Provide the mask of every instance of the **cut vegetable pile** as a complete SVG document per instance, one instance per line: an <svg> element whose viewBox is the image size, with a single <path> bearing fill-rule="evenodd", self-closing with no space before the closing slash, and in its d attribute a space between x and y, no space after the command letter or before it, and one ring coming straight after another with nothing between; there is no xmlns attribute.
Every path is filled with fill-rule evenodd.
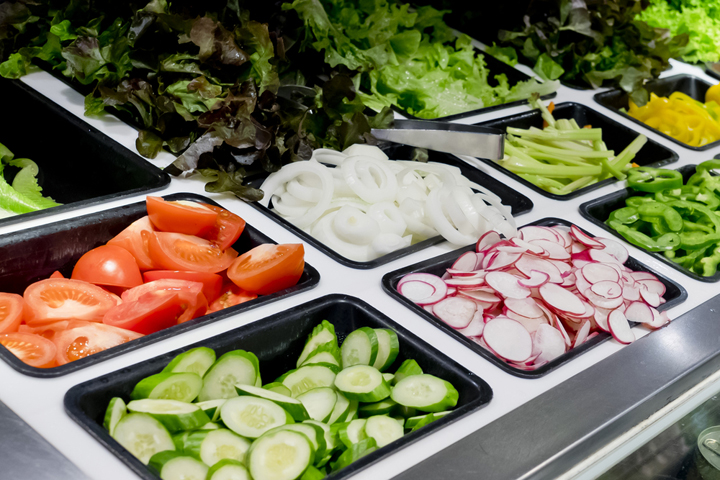
<svg viewBox="0 0 720 480"><path fill-rule="evenodd" d="M458 168L441 163L391 160L378 146L354 145L342 152L325 149L316 150L311 161L291 164L270 175L260 188L266 193L261 203L267 207L272 202L273 211L347 258L362 262L369 261L423 240L440 235L453 244L462 245L474 243L480 235L493 230L510 237L516 233L515 223L510 211L496 195L464 177Z"/></svg>
<svg viewBox="0 0 720 480"><path fill-rule="evenodd" d="M608 150L602 139L602 130L588 126L580 127L574 119L555 119L549 109L545 107L538 98L533 98L530 104L542 112L542 117L546 126L542 130L535 127L528 129L508 127L504 159L497 162L503 167L544 190L557 195L566 195L587 186L612 177L622 180L626 177L626 173L632 166L632 160L648 139L643 134L636 137L623 151L616 155L614 151Z"/></svg>
<svg viewBox="0 0 720 480"><path fill-rule="evenodd" d="M293 369L263 386L258 358L252 353L242 350L229 351L218 358L212 349L199 347L180 354L160 373L143 379L132 390L129 403L119 397L112 398L107 408L103 425L121 445L142 462L154 468L164 480L215 480L238 479L271 480L318 480L349 465L360 458L447 414L458 403L458 392L449 382L423 372L415 360L404 360L393 374L385 372L395 364L400 352L399 338L393 330L363 327L350 332L340 346L332 323L324 321L313 329Z"/></svg>
<svg viewBox="0 0 720 480"><path fill-rule="evenodd" d="M164 200L158 197L147 197L148 215L136 221L104 245L87 252L74 265L70 279L58 272L27 287L23 295L0 293L0 344L30 366L44 368L60 366L138 338L256 298L277 292L296 284L304 271L304 251L301 244L263 244L241 254L231 248L244 230L245 221L223 208L194 202Z"/></svg>
<svg viewBox="0 0 720 480"><path fill-rule="evenodd" d="M42 189L38 184L37 176L39 172L39 168L35 162L27 158L14 158L14 154L0 142L0 218L36 211L61 205L51 198L42 196ZM18 169L11 184L6 180L8 168Z"/></svg>
<svg viewBox="0 0 720 480"><path fill-rule="evenodd" d="M412 273L402 277L397 286L398 292L431 313L461 334L471 339L516 369L530 371L545 365L602 332L608 332L621 343L630 344L636 339L629 322L638 322L656 330L670 321L666 313L656 310L664 301L665 285L649 272L633 271L623 265L628 259L628 251L615 240L589 236L573 225L569 228L562 226L527 226L520 229L516 238L501 239L497 233L491 232L478 239L475 251L464 253L442 277L426 273Z"/></svg>

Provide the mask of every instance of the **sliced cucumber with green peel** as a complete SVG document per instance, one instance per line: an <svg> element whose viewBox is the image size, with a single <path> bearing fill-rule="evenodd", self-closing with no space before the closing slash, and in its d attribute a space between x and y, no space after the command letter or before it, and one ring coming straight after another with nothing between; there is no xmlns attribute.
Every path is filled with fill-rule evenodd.
<svg viewBox="0 0 720 480"><path fill-rule="evenodd" d="M197 431L190 434L187 438L185 442L183 451L187 454L199 459L207 465L212 466L218 462L225 459L230 459L242 462L251 445L250 441L242 437L227 429L219 429L215 430Z"/></svg>
<svg viewBox="0 0 720 480"><path fill-rule="evenodd" d="M348 448L336 461L331 464L332 471L334 472L347 466L359 459L378 449L376 442L373 438L366 438Z"/></svg>
<svg viewBox="0 0 720 480"><path fill-rule="evenodd" d="M172 438L166 428L157 420L148 414L140 413L131 413L126 415L119 421L114 430L113 437L116 441L143 463L147 464L152 456L159 452L168 450L175 451L175 445Z"/></svg>
<svg viewBox="0 0 720 480"><path fill-rule="evenodd" d="M413 417L418 415L418 411L416 408L404 406L398 404L395 408L392 413L395 415L400 416L406 419Z"/></svg>
<svg viewBox="0 0 720 480"><path fill-rule="evenodd" d="M156 469L160 473L160 477L164 480L205 480L209 469L207 465L196 459L190 456L183 455L176 452L161 452L150 458L150 465Z"/></svg>
<svg viewBox="0 0 720 480"><path fill-rule="evenodd" d="M350 402L350 406L345 419L344 421L347 422L357 419L358 419L358 414L359 402L356 400L351 400Z"/></svg>
<svg viewBox="0 0 720 480"><path fill-rule="evenodd" d="M264 389L277 393L287 396L292 396L292 393L289 388L284 385L280 382L273 382L263 386Z"/></svg>
<svg viewBox="0 0 720 480"><path fill-rule="evenodd" d="M393 364L399 353L399 340L396 332L390 329L374 329L378 342L378 351L376 359L371 365L382 372L388 368Z"/></svg>
<svg viewBox="0 0 720 480"><path fill-rule="evenodd" d="M245 385L237 385L236 389L239 396L248 395L269 400L277 404L290 413L295 421L301 421L312 418L301 400L297 399L261 388Z"/></svg>
<svg viewBox="0 0 720 480"><path fill-rule="evenodd" d="M358 407L358 415L362 418L366 418L378 415L388 415L396 409L398 404L393 400L388 398L379 402L363 404Z"/></svg>
<svg viewBox="0 0 720 480"><path fill-rule="evenodd" d="M327 449L327 443L325 439L324 430L316 425L305 423L297 423L295 424L291 424L278 427L278 429L282 429L295 431L301 433L307 437L311 444L315 453L315 457L318 458L324 456Z"/></svg>
<svg viewBox="0 0 720 480"><path fill-rule="evenodd" d="M241 350L234 350L223 355L213 364L204 377L202 388L199 395L198 400L202 402L210 400L231 398L237 396L235 385L239 384L248 385L255 385L259 370L259 363L257 358L254 354Z"/></svg>
<svg viewBox="0 0 720 480"><path fill-rule="evenodd" d="M400 438L404 435L404 428L394 419L385 415L379 415L368 418L365 427L365 432L368 437L375 439L378 449Z"/></svg>
<svg viewBox="0 0 720 480"><path fill-rule="evenodd" d="M353 445L367 438L365 430L366 419L357 419L346 423L341 426L338 431L338 437L345 446L349 448Z"/></svg>
<svg viewBox="0 0 720 480"><path fill-rule="evenodd" d="M120 420L127 414L127 407L124 401L120 397L115 397L110 400L104 418L103 425L108 432L112 435L115 427Z"/></svg>
<svg viewBox="0 0 720 480"><path fill-rule="evenodd" d="M320 480L324 479L327 475L312 465L310 465L303 474L300 478L300 480Z"/></svg>
<svg viewBox="0 0 720 480"><path fill-rule="evenodd" d="M325 387L332 387L335 381L336 374L329 368L325 366L313 365L311 366L304 366L299 368L282 377L281 383L291 390L292 397L294 398L314 388Z"/></svg>
<svg viewBox="0 0 720 480"><path fill-rule="evenodd" d="M307 391L296 398L301 402L308 414L310 419L322 422L329 420L337 400L337 394L333 388L329 387L320 387Z"/></svg>
<svg viewBox="0 0 720 480"><path fill-rule="evenodd" d="M139 413L146 413L154 417L166 427L169 432L173 432L196 429L210 422L210 420L203 410L196 404L182 402L175 400L145 399L130 401L126 407L130 412Z"/></svg>
<svg viewBox="0 0 720 480"><path fill-rule="evenodd" d="M341 354L340 349L335 342L329 342L318 346L299 366L310 364L325 363L333 364L337 366L341 366Z"/></svg>
<svg viewBox="0 0 720 480"><path fill-rule="evenodd" d="M221 419L228 428L239 435L248 438L258 438L264 433L274 428L290 423L294 423L294 419L288 412L274 402L261 398L249 396L241 396L227 400L221 408Z"/></svg>
<svg viewBox="0 0 720 480"><path fill-rule="evenodd" d="M407 377L398 382L392 390L391 398L399 404L408 407L412 407L425 412L440 412L456 406L459 396L457 391L449 382L428 374L420 374Z"/></svg>
<svg viewBox="0 0 720 480"><path fill-rule="evenodd" d="M397 370L393 379L393 383L396 384L401 380L406 377L414 375L419 375L423 374L423 371L416 361L411 359L408 359L403 362Z"/></svg>
<svg viewBox="0 0 720 480"><path fill-rule="evenodd" d="M262 436L254 441L247 455L247 466L253 480L294 480L301 476L306 469L314 463L314 452L308 437L298 432L286 430L278 430Z"/></svg>
<svg viewBox="0 0 720 480"><path fill-rule="evenodd" d="M320 325L317 325L309 336L303 349L298 359L296 366L299 368L312 353L321 345L330 343L337 346L337 339L334 326L326 320L323 320Z"/></svg>
<svg viewBox="0 0 720 480"><path fill-rule="evenodd" d="M158 399L175 400L188 403L193 401L198 395L203 385L203 380L197 373L180 373L164 372L147 377L139 382L132 391L130 396L132 400L145 399Z"/></svg>
<svg viewBox="0 0 720 480"><path fill-rule="evenodd" d="M377 357L378 351L378 341L376 333L372 328L366 327L362 327L350 333L345 339L341 347L342 365L343 369L356 365L373 365Z"/></svg>
<svg viewBox="0 0 720 480"><path fill-rule="evenodd" d="M254 386L260 388L262 387L262 380L260 372L258 368L256 380Z"/></svg>
<svg viewBox="0 0 720 480"><path fill-rule="evenodd" d="M403 417L399 416L394 416L393 419L398 422L400 426L404 428L406 421L407 420Z"/></svg>
<svg viewBox="0 0 720 480"><path fill-rule="evenodd" d="M393 382L395 375L396 374L388 373L382 373L383 377L389 385L391 385L395 382Z"/></svg>
<svg viewBox="0 0 720 480"><path fill-rule="evenodd" d="M187 438L193 431L186 431L184 432L180 432L172 435L172 439L175 446L175 452L183 453L184 449L184 445Z"/></svg>
<svg viewBox="0 0 720 480"><path fill-rule="evenodd" d="M213 349L205 347L197 347L176 356L163 370L163 372L180 373L195 373L202 377L213 364L216 359L216 355Z"/></svg>
<svg viewBox="0 0 720 480"><path fill-rule="evenodd" d="M375 368L364 365L357 365L343 369L337 376L335 380L335 387L345 395L350 400L354 400L371 403L380 401L390 396L391 390L379 371Z"/></svg>
<svg viewBox="0 0 720 480"><path fill-rule="evenodd" d="M418 429L425 425L443 417L452 412L448 411L443 411L408 418L405 424L405 428L411 429L413 431Z"/></svg>
<svg viewBox="0 0 720 480"><path fill-rule="evenodd" d="M340 366L332 363L315 363L307 362L303 364L303 367L310 366L323 366L331 370L335 374L339 373L342 369Z"/></svg>
<svg viewBox="0 0 720 480"><path fill-rule="evenodd" d="M196 405L202 409L206 414L213 422L218 420L220 412L220 408L224 403L226 399L218 399L216 400L211 400L202 402L198 402Z"/></svg>
<svg viewBox="0 0 720 480"><path fill-rule="evenodd" d="M323 430L325 439L326 449L326 454L334 450L336 446L336 433L333 433L330 427L325 423L313 420L307 420L302 423L314 425L319 427ZM316 455L316 459L319 457Z"/></svg>
<svg viewBox="0 0 720 480"><path fill-rule="evenodd" d="M337 400L330 417L327 422L329 424L340 423L344 422L351 405L351 403L341 392L337 392Z"/></svg>
<svg viewBox="0 0 720 480"><path fill-rule="evenodd" d="M198 430L216 430L222 428L218 423L210 422L209 422L204 425L198 428Z"/></svg>
<svg viewBox="0 0 720 480"><path fill-rule="evenodd" d="M234 461L236 460L224 459L209 468L207 475L207 480L252 480L247 469L242 462Z"/></svg>

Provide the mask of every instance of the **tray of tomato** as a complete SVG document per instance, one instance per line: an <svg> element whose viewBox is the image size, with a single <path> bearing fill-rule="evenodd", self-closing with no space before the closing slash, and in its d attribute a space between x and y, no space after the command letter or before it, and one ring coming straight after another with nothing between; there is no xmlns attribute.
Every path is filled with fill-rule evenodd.
<svg viewBox="0 0 720 480"><path fill-rule="evenodd" d="M162 339L314 287L320 281L318 272L304 262L303 244L279 245L232 213L205 197L184 193L163 197L147 197L147 201L0 236L0 342L0 357L21 373L38 377L59 376Z"/></svg>

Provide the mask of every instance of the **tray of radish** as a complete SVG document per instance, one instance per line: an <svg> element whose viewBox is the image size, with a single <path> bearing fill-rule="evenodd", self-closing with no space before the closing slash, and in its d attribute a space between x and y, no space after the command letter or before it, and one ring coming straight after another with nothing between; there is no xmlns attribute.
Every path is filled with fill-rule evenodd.
<svg viewBox="0 0 720 480"><path fill-rule="evenodd" d="M631 344L636 338L631 327L641 324L651 329L661 328L671 320L665 310L684 301L688 294L681 286L662 276L630 256L624 246L615 240L592 236L569 222L556 218L545 218L521 228L516 238L503 238L493 231L483 235L477 243L433 259L386 274L382 280L383 287L390 295L507 372L525 378L537 378L612 337L622 344Z"/></svg>

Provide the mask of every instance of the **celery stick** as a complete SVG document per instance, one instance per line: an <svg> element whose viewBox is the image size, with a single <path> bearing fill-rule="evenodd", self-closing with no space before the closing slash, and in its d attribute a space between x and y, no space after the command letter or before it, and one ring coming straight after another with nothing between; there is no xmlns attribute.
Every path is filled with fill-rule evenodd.
<svg viewBox="0 0 720 480"><path fill-rule="evenodd" d="M544 153L562 155L567 155L568 151L564 149L560 149L549 147L526 140L522 139L516 139L515 142L530 149L539 151ZM582 158L610 158L614 156L614 152L612 151L603 152L587 151L588 152L582 152Z"/></svg>
<svg viewBox="0 0 720 480"><path fill-rule="evenodd" d="M585 129L564 131L560 130L552 130L548 129L544 130L525 130L517 128L509 127L507 129L507 133L517 136L541 140L589 140L594 141L601 140L602 136L602 129Z"/></svg>
<svg viewBox="0 0 720 480"><path fill-rule="evenodd" d="M639 135L610 163L613 168L620 168L626 164L631 162L639 151L645 144L647 141L647 137L643 135Z"/></svg>

